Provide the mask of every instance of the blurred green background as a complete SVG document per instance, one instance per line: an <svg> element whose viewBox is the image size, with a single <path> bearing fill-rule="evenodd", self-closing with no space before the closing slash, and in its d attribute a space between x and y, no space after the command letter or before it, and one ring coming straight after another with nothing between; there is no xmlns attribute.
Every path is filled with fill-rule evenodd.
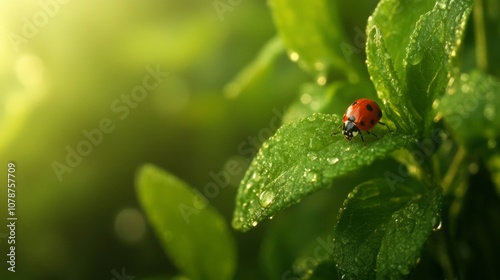
<svg viewBox="0 0 500 280"><path fill-rule="evenodd" d="M208 174L223 171L229 161L236 160L241 167L241 174L231 177L231 186L210 202L230 221L237 186L258 144L270 136L271 120L298 96L300 84L314 79L289 59L280 42L275 40L276 32L266 1L245 1L220 15L210 0L140 0L120 1L32 0L14 1L0 1L0 154L6 175L8 162L13 161L17 167L16 211L17 217L17 273L8 275L3 260L0 271L1 279L111 279L124 268L127 274L140 279L155 276L173 276L178 273L164 253L138 205L134 187L134 176L138 167L149 162L168 170L195 187L200 188L213 180ZM239 260L238 272L250 279L260 278L257 259L262 229L244 234L237 233ZM354 5L347 1L340 1L347 38L355 38L355 26L362 30L377 1L360 1ZM98 130L103 119L108 119L115 130L102 134L102 138L73 168L66 162L69 149L76 150L87 138L83 132ZM170 74L141 101L128 105L123 99L149 75L148 67ZM336 202L315 195L306 211L315 211L314 205L341 204L343 196L339 195ZM3 225L0 229L1 261L7 252L6 230ZM0 191L2 225L6 216L6 191ZM113 109L113 103L128 107L129 114ZM58 175L54 168L56 162L69 168ZM264 56L258 54L267 43L268 50ZM363 51L354 54L363 62ZM292 239L305 233L289 233ZM324 224L325 229L334 224L331 220ZM302 218L310 221L310 212ZM311 237L319 231L311 228ZM284 271L277 267L276 276Z"/></svg>

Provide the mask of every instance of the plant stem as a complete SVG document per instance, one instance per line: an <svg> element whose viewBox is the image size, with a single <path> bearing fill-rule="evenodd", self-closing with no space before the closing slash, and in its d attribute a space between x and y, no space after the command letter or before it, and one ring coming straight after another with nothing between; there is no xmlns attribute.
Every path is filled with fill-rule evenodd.
<svg viewBox="0 0 500 280"><path fill-rule="evenodd" d="M486 32L485 26L484 9L484 5L483 0L476 0L473 8L474 28L476 47L476 56L477 68L483 72L487 73L488 69L488 60Z"/></svg>
<svg viewBox="0 0 500 280"><path fill-rule="evenodd" d="M459 273L455 271L455 267L450 257L450 253L447 247L449 242L446 238L445 233L442 231L436 234L437 241L436 244L436 257L441 266L446 277L446 279L456 279L455 275Z"/></svg>
<svg viewBox="0 0 500 280"><path fill-rule="evenodd" d="M466 155L466 152L463 146L459 146L454 158L453 159L449 168L443 179L442 183L442 187L445 193L447 192L453 182L456 175L462 162Z"/></svg>

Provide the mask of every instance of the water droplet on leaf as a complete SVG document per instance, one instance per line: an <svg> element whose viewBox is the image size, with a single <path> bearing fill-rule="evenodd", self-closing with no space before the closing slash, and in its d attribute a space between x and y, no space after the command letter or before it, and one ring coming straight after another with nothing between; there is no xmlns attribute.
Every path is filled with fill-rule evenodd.
<svg viewBox="0 0 500 280"><path fill-rule="evenodd" d="M329 158L327 159L328 163L332 164L332 165L337 163L339 162L339 158L335 157L337 158Z"/></svg>
<svg viewBox="0 0 500 280"><path fill-rule="evenodd" d="M309 152L307 155L308 159L313 161L317 159L317 154L313 152Z"/></svg>
<svg viewBox="0 0 500 280"><path fill-rule="evenodd" d="M433 226L432 230L435 231L439 230L440 228L441 230L442 224L442 223L441 219L439 215L437 215L432 218Z"/></svg>
<svg viewBox="0 0 500 280"><path fill-rule="evenodd" d="M275 194L273 192L269 191L263 191L259 197L259 202L262 207L268 207L273 203L275 198Z"/></svg>
<svg viewBox="0 0 500 280"><path fill-rule="evenodd" d="M409 58L408 59L408 63L410 63L412 65L416 65L420 63L421 62L423 57L423 53L420 51L416 51L415 53L411 54Z"/></svg>
<svg viewBox="0 0 500 280"><path fill-rule="evenodd" d="M245 190L249 190L253 185L253 183L252 182L248 182L245 186Z"/></svg>
<svg viewBox="0 0 500 280"><path fill-rule="evenodd" d="M303 175L306 180L306 181L314 183L318 182L319 175L315 172L310 170L311 169L305 169L304 174L305 175Z"/></svg>

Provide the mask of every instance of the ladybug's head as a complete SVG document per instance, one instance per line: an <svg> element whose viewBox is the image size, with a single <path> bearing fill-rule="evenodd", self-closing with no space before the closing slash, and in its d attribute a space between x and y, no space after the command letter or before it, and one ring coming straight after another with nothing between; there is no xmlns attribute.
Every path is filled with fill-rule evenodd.
<svg viewBox="0 0 500 280"><path fill-rule="evenodd" d="M349 120L348 120L343 123L343 134L345 138L346 139L350 141L354 137L359 133L359 130L355 123Z"/></svg>

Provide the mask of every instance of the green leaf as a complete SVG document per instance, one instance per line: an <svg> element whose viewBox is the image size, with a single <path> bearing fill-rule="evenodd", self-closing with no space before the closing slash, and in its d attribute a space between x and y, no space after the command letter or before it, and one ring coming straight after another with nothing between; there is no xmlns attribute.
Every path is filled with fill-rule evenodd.
<svg viewBox="0 0 500 280"><path fill-rule="evenodd" d="M366 48L367 56L367 64L370 75L376 89L379 97L384 103L386 108L385 113L389 119L393 121L399 129L406 133L412 133L417 134L418 131L414 121L419 118L418 114L413 112L414 110L405 94L405 90L402 86L397 74L393 67L394 63L388 52L383 38L377 26L373 26L369 31Z"/></svg>
<svg viewBox="0 0 500 280"><path fill-rule="evenodd" d="M376 26L386 45L386 52L393 60L393 67L401 80L404 80L404 65L403 61L406 56L406 48L409 43L411 35L420 16L431 10L436 0L403 1L399 0L381 0L372 15L368 20L367 29L367 34L371 34L373 27Z"/></svg>
<svg viewBox="0 0 500 280"><path fill-rule="evenodd" d="M224 219L214 208L210 206L204 197L174 176L152 165L145 165L140 170L136 180L136 186L139 200L166 252L179 269L192 279L232 279L235 267L236 254L234 240Z"/></svg>
<svg viewBox="0 0 500 280"><path fill-rule="evenodd" d="M386 111L389 118L397 118L393 120L406 132L410 130L418 134L432 125L433 116L432 111L432 103L444 93L448 81L455 69L456 59L472 4L469 0L410 1L382 0L368 22L367 60L368 68L380 98L388 105Z"/></svg>
<svg viewBox="0 0 500 280"><path fill-rule="evenodd" d="M493 77L477 72L473 72L469 74L463 74L458 78L452 80L446 94L441 100L439 104L439 109L440 113L456 138L468 147L468 149L476 151L483 151L485 155L492 155L489 150L497 148L498 133L500 130L500 117L498 113L500 109L500 82Z"/></svg>
<svg viewBox="0 0 500 280"><path fill-rule="evenodd" d="M338 212L348 194L352 191L353 187L373 178L389 170L398 170L402 164L393 160L394 154L390 157L377 161L373 164L356 170L346 175L334 180L335 188L323 190L312 194L301 201L300 207L291 207L286 209L266 224L266 233L260 245L259 259L267 279L291 279L303 277L316 270L316 266L326 267L322 265L325 260L331 261L333 246L333 236L332 227L337 221ZM305 260L305 266L300 266L301 260ZM312 217L321 217L320 220L310 218ZM329 268L331 272L336 271Z"/></svg>
<svg viewBox="0 0 500 280"><path fill-rule="evenodd" d="M304 197L316 191L330 186L333 179L337 178L350 172L369 165L376 160L387 157L396 149L406 147L415 142L413 137L403 134L393 134L389 133L382 135L385 130L380 129L378 133L381 139L377 142L372 136L366 135L367 147L358 142L347 142L340 134L332 138L331 133L342 123L338 115L315 114L311 116L281 127L274 136L264 143L248 169L240 185L236 200L236 206L232 223L234 228L240 230L248 230L257 225L259 221L272 216L277 212L300 201Z"/></svg>
<svg viewBox="0 0 500 280"><path fill-rule="evenodd" d="M468 17L472 8L472 0L439 0L431 11L427 13L420 18L412 35L407 50L407 54L403 63L406 69L406 86L414 108L426 119L426 127L430 126L434 117L431 113L433 102L444 94L449 79L452 77L453 67L462 39Z"/></svg>
<svg viewBox="0 0 500 280"><path fill-rule="evenodd" d="M350 57L343 53L342 44L347 41L342 31L337 5L335 1L322 0L313 1L301 0L292 1L284 0L272 0L268 2L272 11L275 24L283 41L288 49L292 60L299 61L300 65L312 72L322 75L330 67L335 68L338 72L346 75L352 81L358 81L359 77L352 64L345 60ZM360 62L357 63L361 66Z"/></svg>
<svg viewBox="0 0 500 280"><path fill-rule="evenodd" d="M347 279L402 279L409 274L419 258L422 249L429 235L440 223L439 215L442 199L441 190L437 188L427 189L420 183L409 178L402 183L391 189L386 180L380 179L367 182L358 186L349 194L334 231L335 236L334 245L334 258L343 276Z"/></svg>

